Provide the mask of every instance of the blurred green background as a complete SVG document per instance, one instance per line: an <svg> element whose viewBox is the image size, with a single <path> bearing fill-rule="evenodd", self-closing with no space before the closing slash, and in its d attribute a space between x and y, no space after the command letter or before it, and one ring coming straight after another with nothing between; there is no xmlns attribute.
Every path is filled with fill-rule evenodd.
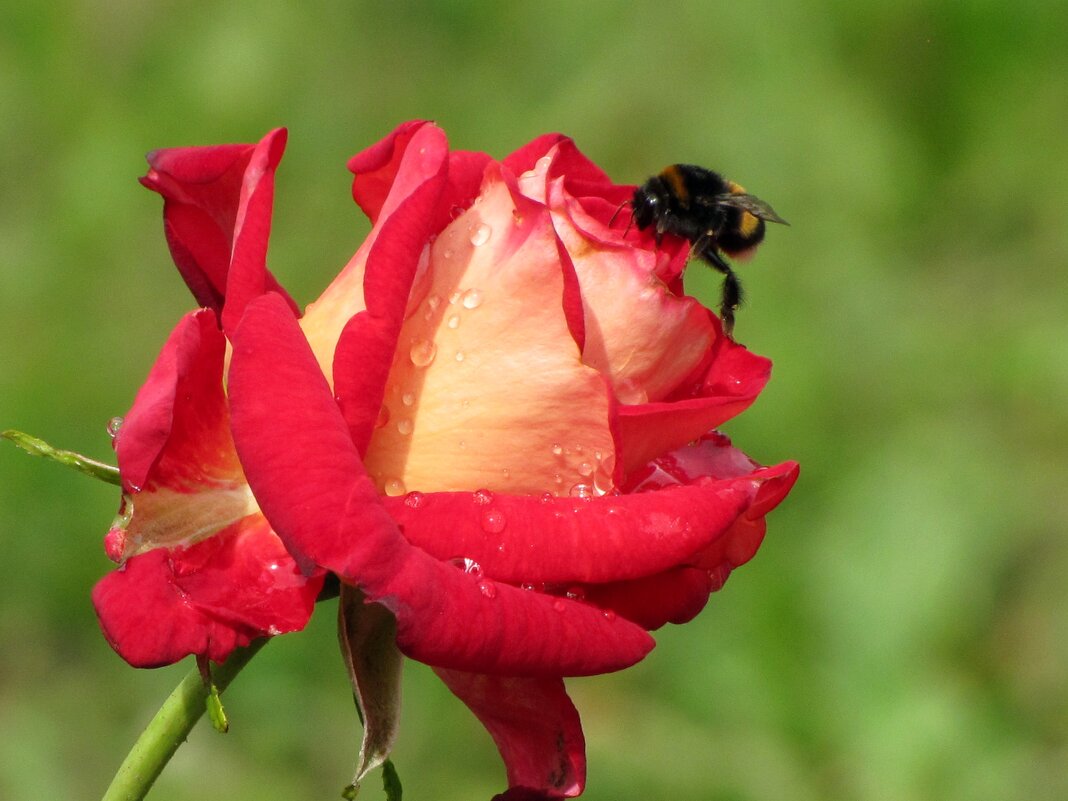
<svg viewBox="0 0 1068 801"><path fill-rule="evenodd" d="M790 220L741 271L751 303L739 313L738 337L777 366L759 403L725 430L761 462L799 459L803 477L787 503L773 514L765 547L692 624L658 632L659 648L626 673L571 682L589 742L589 799L826 800L1068 799L1068 414L1068 55L1066 3L855 2L458 3L32 2L0 9L0 428L15 427L100 458L111 457L105 422L127 408L170 329L192 303L164 247L158 198L136 185L150 148L255 140L274 125L290 127L290 144L279 174L271 266L302 303L312 300L368 230L350 198L344 160L410 117L435 118L456 146L503 156L543 131L564 131L621 182L638 182L671 161L706 163L743 183ZM87 594L108 567L100 542L119 500L115 490L0 446L0 798L98 799L135 736L189 665L139 672L122 664L100 637ZM306 635L281 638L262 653L226 696L234 728L226 738L198 727L149 797L160 799L335 799L348 778L360 735L334 639L332 604L322 605ZM422 665L409 664L398 765L409 799L485 799L503 787L503 770L487 734ZM710 271L692 270L690 288L714 303L719 284ZM374 779L360 798L382 797Z"/></svg>

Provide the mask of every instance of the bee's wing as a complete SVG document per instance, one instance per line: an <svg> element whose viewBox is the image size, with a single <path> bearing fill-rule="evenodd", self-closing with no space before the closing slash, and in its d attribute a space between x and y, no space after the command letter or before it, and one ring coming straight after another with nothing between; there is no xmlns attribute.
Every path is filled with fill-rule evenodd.
<svg viewBox="0 0 1068 801"><path fill-rule="evenodd" d="M763 220L789 225L787 221L776 214L769 204L750 194L738 193L716 195L714 199L716 205L732 207L746 211Z"/></svg>

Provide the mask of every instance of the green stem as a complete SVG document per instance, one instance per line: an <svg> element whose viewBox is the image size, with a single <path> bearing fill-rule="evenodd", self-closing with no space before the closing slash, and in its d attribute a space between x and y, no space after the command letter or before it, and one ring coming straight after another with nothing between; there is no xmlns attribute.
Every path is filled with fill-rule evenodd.
<svg viewBox="0 0 1068 801"><path fill-rule="evenodd" d="M128 753L101 801L141 801L196 723L205 712L210 689L205 683L199 670L195 666L169 696ZM212 670L212 679L219 692L223 691L266 642L269 638L261 638L244 648L236 649L226 661Z"/></svg>

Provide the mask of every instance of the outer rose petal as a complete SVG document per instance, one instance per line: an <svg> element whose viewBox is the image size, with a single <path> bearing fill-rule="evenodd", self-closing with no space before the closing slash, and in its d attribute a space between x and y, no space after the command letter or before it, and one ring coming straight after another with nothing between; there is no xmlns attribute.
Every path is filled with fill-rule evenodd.
<svg viewBox="0 0 1068 801"><path fill-rule="evenodd" d="M386 381L409 296L412 282L429 233L429 220L444 187L447 148L443 133L433 126L427 126L415 135L399 169L396 192L389 197L370 240L364 284L367 295L367 310L353 318L342 333L334 354L332 369L335 393L348 423L352 437L361 453L365 453L381 409Z"/></svg>
<svg viewBox="0 0 1068 801"><path fill-rule="evenodd" d="M705 550L731 527L758 494L759 483L743 478L671 487L663 491L580 499L495 494L490 492L413 494L400 498L386 498L386 506L411 543L442 559L465 557L479 564L488 576L511 583L595 583L638 578L666 570Z"/></svg>
<svg viewBox="0 0 1068 801"><path fill-rule="evenodd" d="M125 496L134 502L133 515L124 529L120 559L160 546L190 545L258 511L240 466L229 431L229 416L222 385L225 341L210 310L202 310L184 317L170 336L119 431L115 442Z"/></svg>
<svg viewBox="0 0 1068 801"><path fill-rule="evenodd" d="M202 655L221 663L235 647L247 645L254 638L299 630L307 623L324 577L304 577L262 516L254 515L189 548L156 549L128 560L123 568L106 575L93 590L93 600L104 634L114 649L134 667L154 667L172 663L190 654Z"/></svg>
<svg viewBox="0 0 1068 801"><path fill-rule="evenodd" d="M233 295L237 314L248 299L268 289L283 295L295 311L296 306L264 266L270 224L274 173L284 149L286 135L283 128L268 133L259 144L180 148L154 151L147 156L151 169L141 182L164 197L165 230L173 258L197 302L222 314L223 298Z"/></svg>
<svg viewBox="0 0 1068 801"><path fill-rule="evenodd" d="M524 591L467 574L408 544L382 505L362 466L344 421L294 319L279 300L269 295L252 303L235 335L230 380L235 438L247 474L263 509L290 550L334 571L391 610L398 620L398 643L403 652L430 665L497 674L541 676L582 675L618 669L641 659L653 643L639 628L580 603Z"/></svg>
<svg viewBox="0 0 1068 801"><path fill-rule="evenodd" d="M168 340L119 431L116 441L126 515L107 537L109 555L125 565L100 581L93 597L102 628L113 647L134 666L158 666L195 653L221 662L233 648L256 638L303 628L324 579L321 570L304 577L259 513L241 469L229 431L229 416L222 385L225 342L211 311L204 310L185 316Z"/></svg>
<svg viewBox="0 0 1068 801"><path fill-rule="evenodd" d="M495 741L506 765L510 792L497 798L551 799L577 796L582 792L585 779L584 739L578 714L566 693L563 681L557 678L525 679L474 674L436 668L435 672L481 721Z"/></svg>
<svg viewBox="0 0 1068 801"><path fill-rule="evenodd" d="M611 484L615 461L608 389L602 376L583 364L564 311L565 271L546 209L516 194L496 172L489 173L478 201L443 232L431 247L429 267L412 291L413 301L399 338L385 396L386 424L375 431L365 462L380 491L396 496L408 489L431 491L485 488L537 494L548 489L564 495L578 485Z"/></svg>
<svg viewBox="0 0 1068 801"><path fill-rule="evenodd" d="M700 437L738 414L752 404L770 378L771 361L754 354L726 337L718 337L698 370L699 379L676 390L671 401L619 407L619 428L624 471L630 473L657 457Z"/></svg>

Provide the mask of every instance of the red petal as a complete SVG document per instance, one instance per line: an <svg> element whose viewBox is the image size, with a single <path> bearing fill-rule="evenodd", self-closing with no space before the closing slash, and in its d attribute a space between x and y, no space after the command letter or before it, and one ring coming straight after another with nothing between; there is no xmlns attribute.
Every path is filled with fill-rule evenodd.
<svg viewBox="0 0 1068 801"><path fill-rule="evenodd" d="M712 544L728 530L757 494L756 483L748 479L713 480L651 492L586 499L507 495L481 491L473 493L414 493L402 498L385 498L385 503L410 542L441 559L464 557L477 562L489 577L512 583L595 583L631 579L654 574L683 563Z"/></svg>
<svg viewBox="0 0 1068 801"><path fill-rule="evenodd" d="M376 222L390 192L401 161L412 138L425 126L434 125L424 120L412 120L401 124L383 139L352 157L346 166L354 175L352 190L353 199L372 222Z"/></svg>
<svg viewBox="0 0 1068 801"><path fill-rule="evenodd" d="M105 636L118 653L135 667L154 667L172 663L194 653L221 663L235 647L246 645L255 638L299 630L306 624L323 581L322 574L307 578L298 571L292 559L262 517L257 515L189 548L156 549L128 560L123 567L105 576L93 590L93 601Z"/></svg>
<svg viewBox="0 0 1068 801"><path fill-rule="evenodd" d="M697 615L706 604L710 593L720 588L725 578L704 569L689 567L678 567L659 574L631 581L585 587L585 597L587 601L614 612L650 630L654 630L669 622L679 624L687 622Z"/></svg>
<svg viewBox="0 0 1068 801"><path fill-rule="evenodd" d="M190 483L200 483L188 472L205 470L214 477L233 477L242 475L228 432L228 415L221 381L225 341L211 313L203 310L185 316L169 337L125 418L114 443L126 492L139 491L151 477L156 483L186 491Z"/></svg>
<svg viewBox="0 0 1068 801"><path fill-rule="evenodd" d="M248 478L266 515L291 549L364 589L370 599L388 607L398 619L398 644L406 654L429 664L456 669L512 675L582 675L619 669L640 660L654 644L641 629L581 603L524 591L467 574L406 543L373 489L314 357L292 315L270 294L252 302L235 336L230 382L235 438Z"/></svg>
<svg viewBox="0 0 1068 801"><path fill-rule="evenodd" d="M583 791L586 766L583 735L578 713L568 696L562 680L558 678L535 679L494 676L439 669L434 671L481 721L495 741L507 768L509 792L499 798L557 799L577 796Z"/></svg>
<svg viewBox="0 0 1068 801"><path fill-rule="evenodd" d="M674 395L672 402L661 402L619 407L619 430L624 471L628 473L656 458L700 437L738 414L752 404L770 377L771 361L754 354L725 337L719 336L704 363L698 370L698 379L684 384Z"/></svg>
<svg viewBox="0 0 1068 801"><path fill-rule="evenodd" d="M287 297L273 276L265 272L265 257L273 194L273 175L285 143L285 129L279 129L268 134L259 144L179 148L154 151L147 156L151 169L141 182L164 197L164 218L165 230L173 258L198 303L221 313L227 292L235 291L241 304L262 285ZM229 273L235 269L240 275L233 287L229 285Z"/></svg>
<svg viewBox="0 0 1068 801"><path fill-rule="evenodd" d="M368 254L364 279L366 310L355 316L344 329L335 351L333 371L335 392L359 450L365 451L380 410L386 383L419 258L429 238L429 220L439 201L446 175L447 144L439 128L427 125L411 136L409 154L397 165L396 182L374 233L374 241Z"/></svg>

